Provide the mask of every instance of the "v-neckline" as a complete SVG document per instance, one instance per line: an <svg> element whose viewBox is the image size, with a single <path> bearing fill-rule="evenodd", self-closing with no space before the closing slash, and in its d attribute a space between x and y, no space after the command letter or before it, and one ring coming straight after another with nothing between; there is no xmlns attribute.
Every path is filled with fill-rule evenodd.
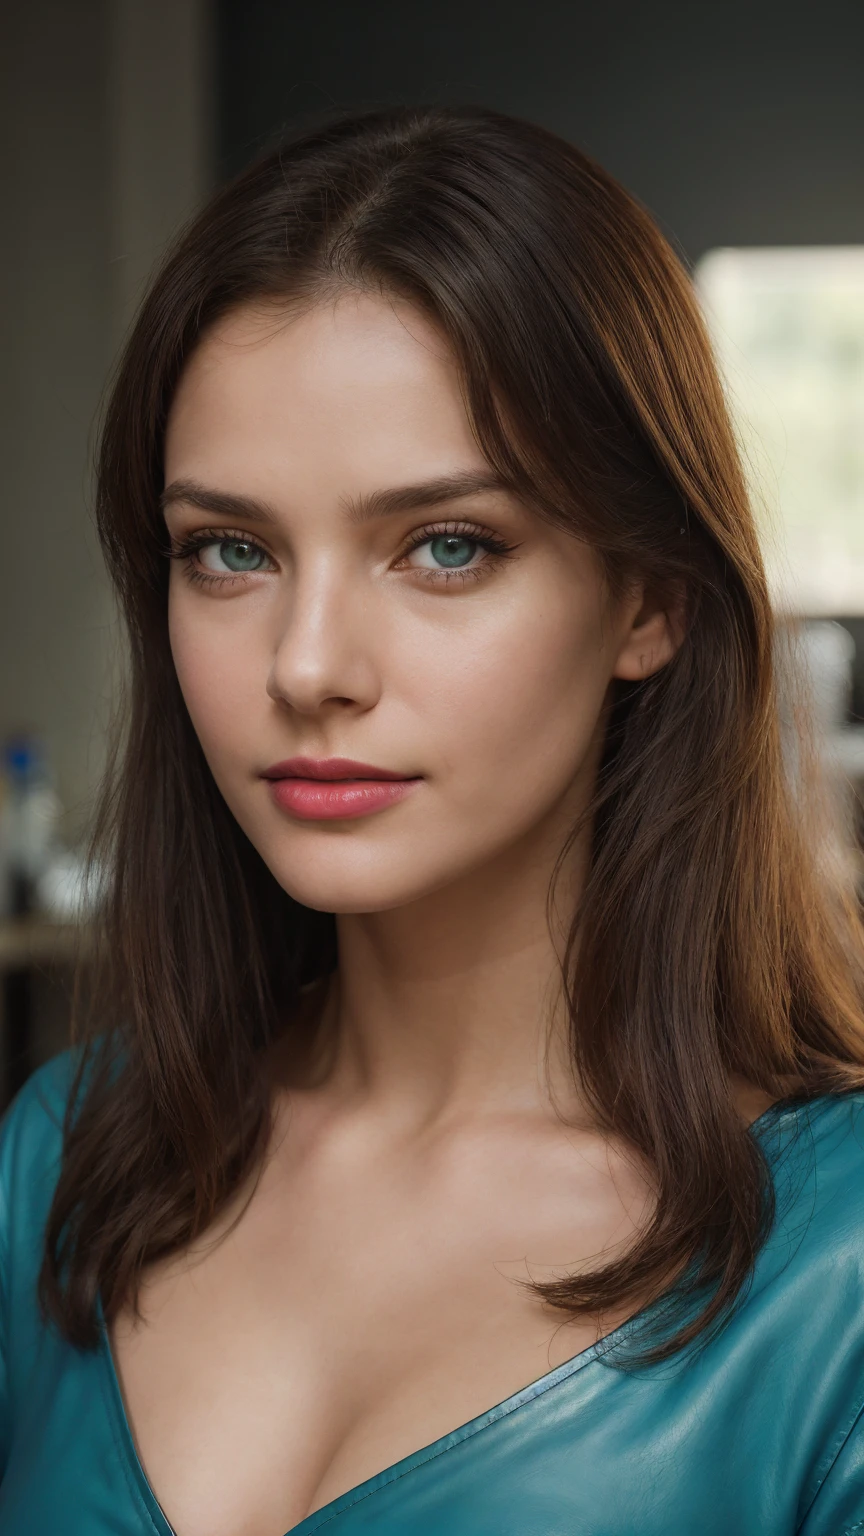
<svg viewBox="0 0 864 1536"><path fill-rule="evenodd" d="M664 1293L593 1344L488 1409L353 1486L292 1526L283 1536L310 1536L331 1520L421 1466L433 1460L530 1403L595 1361L598 1355L629 1335L669 1298ZM127 1480L138 1496L158 1536L177 1536L154 1492L137 1451L100 1301L96 1302L100 1341L97 1351L102 1370L112 1430ZM777 1100L748 1126L749 1131L758 1135L787 1116L837 1096L828 1094L789 1107Z"/></svg>
<svg viewBox="0 0 864 1536"><path fill-rule="evenodd" d="M633 1330L665 1298L658 1298L602 1338L485 1411L359 1483L312 1512L286 1532L284 1536L309 1536L331 1519L427 1462L431 1461L544 1394L590 1363L603 1350ZM159 1536L177 1536L158 1500L146 1474L135 1444L107 1329L100 1309L100 1334L99 1357L103 1368L113 1431L127 1474L131 1474L136 1489Z"/></svg>

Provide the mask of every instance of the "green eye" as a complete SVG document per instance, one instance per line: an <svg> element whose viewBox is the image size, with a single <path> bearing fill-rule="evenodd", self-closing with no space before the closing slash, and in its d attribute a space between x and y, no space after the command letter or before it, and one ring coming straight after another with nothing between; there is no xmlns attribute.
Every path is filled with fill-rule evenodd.
<svg viewBox="0 0 864 1536"><path fill-rule="evenodd" d="M418 547L414 554L427 553L432 559L420 559L418 563L428 568L433 567L456 569L466 566L471 562L478 548L478 541L459 535L445 534L436 536Z"/></svg>
<svg viewBox="0 0 864 1536"><path fill-rule="evenodd" d="M217 574L223 574L227 571L236 574L251 572L265 568L268 564L268 557L260 547L248 541L236 539L227 539L203 546L199 553L199 561L205 569Z"/></svg>

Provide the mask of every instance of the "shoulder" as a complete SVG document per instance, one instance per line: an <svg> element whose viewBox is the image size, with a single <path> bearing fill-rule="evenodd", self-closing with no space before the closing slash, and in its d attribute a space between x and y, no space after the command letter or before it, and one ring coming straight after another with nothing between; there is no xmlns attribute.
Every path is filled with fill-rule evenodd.
<svg viewBox="0 0 864 1536"><path fill-rule="evenodd" d="M40 1225L49 1205L59 1171L62 1152L64 1118L80 1061L80 1050L73 1048L63 1052L32 1074L3 1115L0 1125L0 1244L4 1250Z"/></svg>
<svg viewBox="0 0 864 1536"><path fill-rule="evenodd" d="M63 1121L72 1086L80 1061L80 1049L68 1048L32 1073L3 1114L0 1124L0 1158L5 1163L10 1156L33 1151L62 1134Z"/></svg>
<svg viewBox="0 0 864 1536"><path fill-rule="evenodd" d="M824 1095L803 1104L771 1109L751 1128L767 1160L773 1186L775 1209L771 1231L756 1270L767 1280L795 1278L802 1285L808 1280L818 1287L832 1266L839 1266L852 1281L864 1304L864 1089L840 1095Z"/></svg>
<svg viewBox="0 0 864 1536"><path fill-rule="evenodd" d="M826 1096L764 1116L756 1130L771 1171L775 1196L774 1221L766 1242L758 1255L750 1286L745 1289L741 1322L778 1347L778 1361L808 1392L816 1380L833 1382L846 1411L859 1412L864 1404L864 1090L846 1094Z"/></svg>
<svg viewBox="0 0 864 1536"><path fill-rule="evenodd" d="M762 1270L765 1282L755 1303L763 1340L772 1346L775 1417L791 1410L796 1444L805 1442L808 1428L813 1428L813 1449L801 1498L799 1530L803 1536L864 1536L864 1091L822 1098L780 1116L766 1143L777 1192L777 1214Z"/></svg>
<svg viewBox="0 0 864 1536"><path fill-rule="evenodd" d="M864 1089L845 1094L821 1096L805 1104L769 1111L753 1128L770 1166L777 1204L776 1224L802 1236L806 1227L840 1240L845 1236L860 1249L864 1238Z"/></svg>

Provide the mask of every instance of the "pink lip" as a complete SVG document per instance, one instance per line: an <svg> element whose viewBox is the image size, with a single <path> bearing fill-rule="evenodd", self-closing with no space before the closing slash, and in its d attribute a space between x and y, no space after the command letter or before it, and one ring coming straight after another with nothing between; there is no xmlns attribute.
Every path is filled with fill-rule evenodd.
<svg viewBox="0 0 864 1536"><path fill-rule="evenodd" d="M345 780L368 779L380 781L405 781L409 776L345 758L314 759L300 756L276 764L265 770L262 776L267 779L276 780L301 778L308 780Z"/></svg>
<svg viewBox="0 0 864 1536"><path fill-rule="evenodd" d="M271 793L277 805L301 820L325 820L355 818L381 810L401 800L421 780L350 759L332 758L319 760L297 757L274 765L263 772L262 777L271 782Z"/></svg>

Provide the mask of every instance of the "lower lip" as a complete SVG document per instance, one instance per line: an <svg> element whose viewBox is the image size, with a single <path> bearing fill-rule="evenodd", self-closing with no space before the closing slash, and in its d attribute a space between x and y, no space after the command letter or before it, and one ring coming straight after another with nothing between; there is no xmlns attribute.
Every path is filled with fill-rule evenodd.
<svg viewBox="0 0 864 1536"><path fill-rule="evenodd" d="M300 820L324 820L353 819L378 812L402 800L419 781L418 779L400 780L353 780L332 781L295 778L287 778L270 781L272 796L278 806Z"/></svg>

